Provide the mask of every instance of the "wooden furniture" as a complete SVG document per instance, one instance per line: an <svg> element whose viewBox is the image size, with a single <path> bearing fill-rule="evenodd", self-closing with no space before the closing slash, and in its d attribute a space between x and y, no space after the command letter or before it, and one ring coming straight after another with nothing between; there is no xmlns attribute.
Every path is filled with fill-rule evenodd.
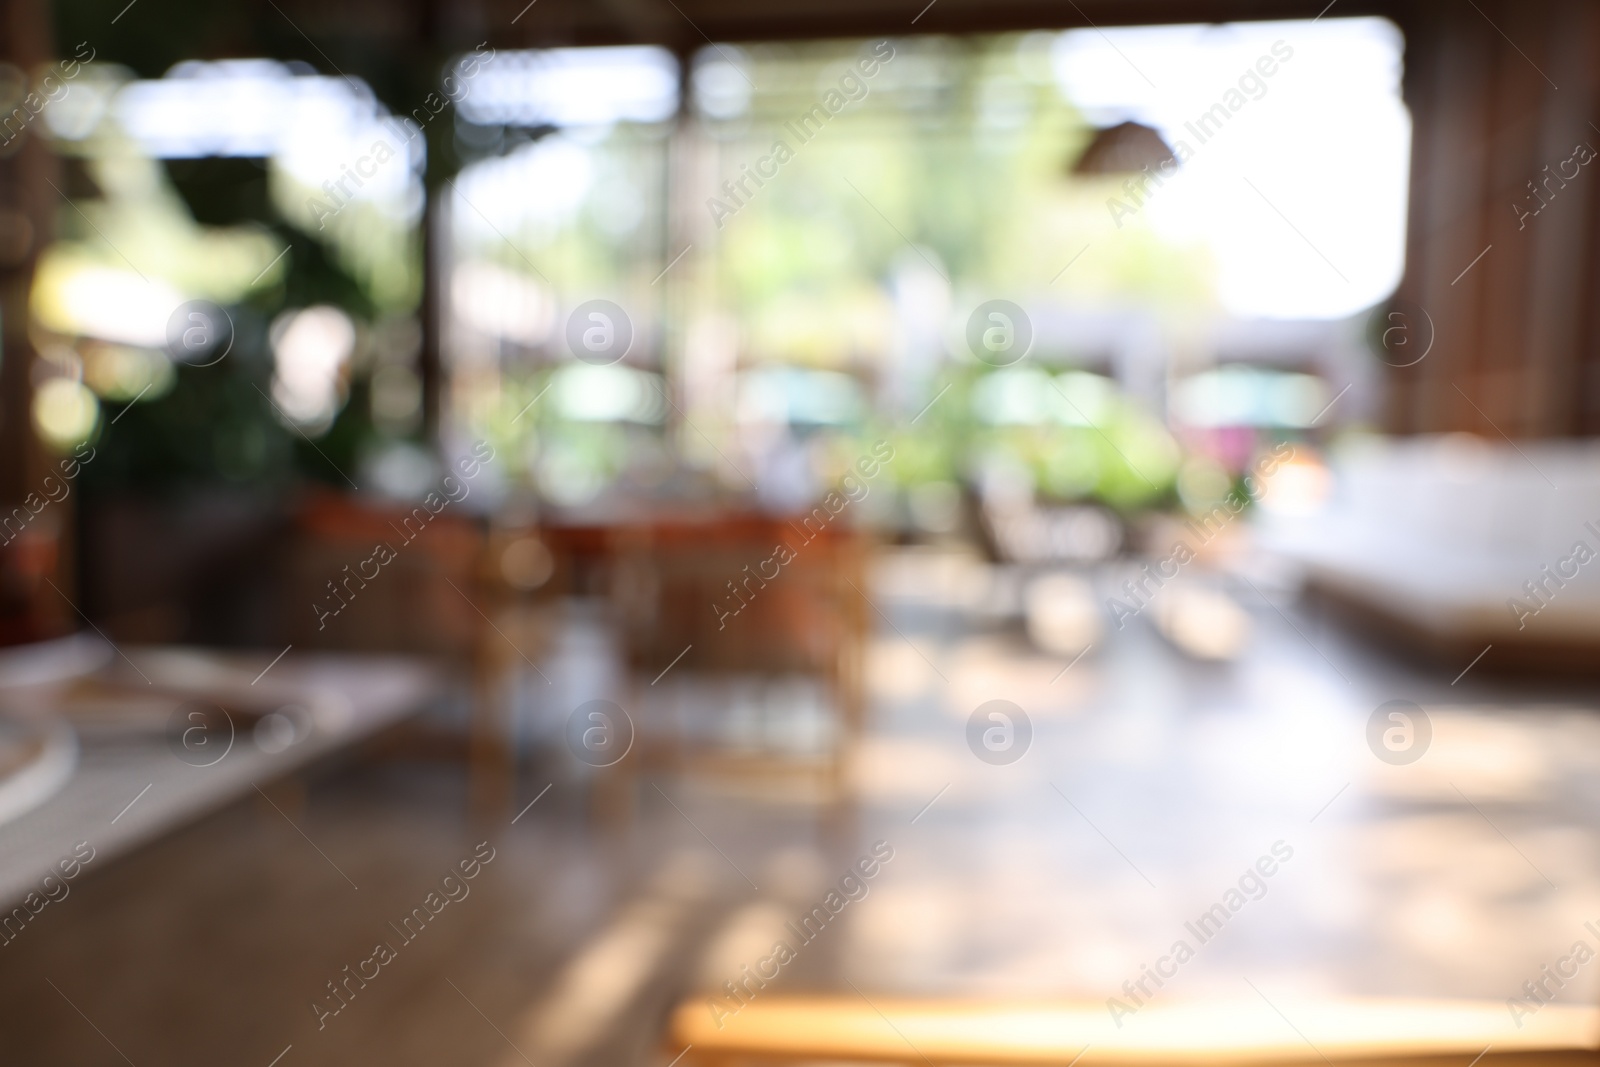
<svg viewBox="0 0 1600 1067"><path fill-rule="evenodd" d="M512 677L534 664L544 643L540 614L502 579L498 562L504 539L452 503L433 515L425 507L378 503L335 493L311 494L297 512L279 593L280 611L286 634L297 649L416 653L444 662L468 665L473 695L465 750L472 810L481 815L496 815L509 805L514 782ZM425 756L463 757L456 738L433 731L408 747Z"/></svg>
<svg viewBox="0 0 1600 1067"><path fill-rule="evenodd" d="M864 709L862 653L868 631L864 536L839 522L818 529L795 520L735 513L702 520L682 519L616 528L610 538L614 566L610 590L641 707L648 707L649 692L668 671L687 677L813 678L821 682L832 715L827 750L811 761L779 751L727 753L692 738L652 735L645 721L640 754L646 764L683 765L770 775L793 771L820 772L826 791L836 798L843 789L849 753L862 728Z"/></svg>
<svg viewBox="0 0 1600 1067"><path fill-rule="evenodd" d="M283 630L296 647L349 651L410 652L443 656L467 656L478 639L483 618L465 594L472 594L484 539L475 521L454 508L432 515L422 506L381 505L334 493L314 493L307 498L296 515L280 593Z"/></svg>
<svg viewBox="0 0 1600 1067"><path fill-rule="evenodd" d="M680 665L705 669L820 670L844 686L862 619L862 538L856 532L829 527L818 533L781 519L758 516L733 516L710 522L677 521L617 529L612 538L619 567L612 595L620 607L631 665L643 671L663 669L690 643L696 646Z"/></svg>
<svg viewBox="0 0 1600 1067"><path fill-rule="evenodd" d="M612 516L610 522L554 522L540 531L558 563L552 585L564 593L605 597L616 625L631 680L631 692L623 701L636 721L638 739L623 768L673 767L773 779L803 779L836 800L842 793L849 753L861 730L864 711L862 659L870 613L865 576L866 536L848 527L848 515L826 524L814 520L715 510L655 515ZM687 701L701 717L716 717L718 693L745 683L778 684L797 679L820 685L831 725L825 752L797 757L794 752L732 750L684 728L666 705L678 687L695 690Z"/></svg>
<svg viewBox="0 0 1600 1067"><path fill-rule="evenodd" d="M758 1064L917 1064L932 1067L1064 1067L1083 1057L1084 1067L1219 1067L1223 1065L1360 1064L1369 1067L1466 1067L1548 1067L1600 1063L1600 1009L1549 1004L1522 1017L1520 1030L1503 1002L1394 999L1298 1001L1276 998L1271 1003L1246 989L1241 1000L1224 1004L1149 1005L1115 1025L1105 1005L866 997L857 993L829 996L785 996L759 993L735 1013L716 1014L706 997L685 1001L672 1015L662 1054L682 1055L683 1067L741 1067Z"/></svg>
<svg viewBox="0 0 1600 1067"><path fill-rule="evenodd" d="M1375 438L1335 457L1336 495L1320 512L1305 516L1262 514L1253 523L1259 544L1301 565L1311 588L1372 632L1389 636L1458 670L1493 645L1478 669L1595 672L1600 643L1600 511L1600 447L1589 441L1540 441L1517 445L1456 435L1420 435L1407 438Z"/></svg>
<svg viewBox="0 0 1600 1067"><path fill-rule="evenodd" d="M1594 386L1600 365L1594 309L1600 243L1593 239L1600 190L1574 146L1600 146L1590 125L1600 70L1600 9L1577 0L1547 0L1535 4L1476 0L1479 8L1435 0L1393 8L1405 31L1404 94L1414 122L1405 267L1393 318L1377 317L1373 341L1381 347L1384 328L1404 327L1387 337L1407 344L1377 351L1387 365L1385 429L1398 433L1463 431L1518 440L1595 433L1600 429L1600 393ZM1514 42L1499 30L1512 21ZM1429 341L1436 340L1430 355L1419 358Z"/></svg>

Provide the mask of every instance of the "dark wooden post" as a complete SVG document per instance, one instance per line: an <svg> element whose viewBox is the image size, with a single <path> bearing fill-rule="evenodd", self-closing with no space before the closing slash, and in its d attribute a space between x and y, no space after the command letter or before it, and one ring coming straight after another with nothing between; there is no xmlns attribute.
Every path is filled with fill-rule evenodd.
<svg viewBox="0 0 1600 1067"><path fill-rule="evenodd" d="M56 160L38 133L39 118L25 101L43 67L53 58L49 9L44 0L0 0L0 80L8 84L0 88L4 145L0 145L0 518L8 517L33 493L40 492L50 457L45 455L34 433L31 416L35 354L29 334L29 296L38 252L48 242L59 198L51 186L57 170ZM50 504L50 512L23 527L23 534L0 534L0 645L47 637L68 628L71 608L45 581L46 577L70 595L74 585L68 578L72 523L71 498Z"/></svg>

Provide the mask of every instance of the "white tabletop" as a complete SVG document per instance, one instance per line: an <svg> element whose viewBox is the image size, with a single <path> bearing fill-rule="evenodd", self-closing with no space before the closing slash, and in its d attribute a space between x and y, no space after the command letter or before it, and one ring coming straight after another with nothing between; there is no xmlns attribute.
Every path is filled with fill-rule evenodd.
<svg viewBox="0 0 1600 1067"><path fill-rule="evenodd" d="M167 735L146 733L108 736L82 732L77 765L66 784L41 804L0 826L0 901L9 907L33 890L80 841L96 850L88 871L248 794L259 784L279 778L326 755L353 745L417 712L441 692L439 670L410 657L297 654L290 651L259 680L250 694L311 707L314 725L306 737L271 755L255 743L249 725L240 725L226 754L208 766L194 766L174 752ZM126 672L121 680L139 683L128 662L163 682L160 666L175 662L213 672L218 680L247 679L268 664L272 654L125 647L115 669Z"/></svg>

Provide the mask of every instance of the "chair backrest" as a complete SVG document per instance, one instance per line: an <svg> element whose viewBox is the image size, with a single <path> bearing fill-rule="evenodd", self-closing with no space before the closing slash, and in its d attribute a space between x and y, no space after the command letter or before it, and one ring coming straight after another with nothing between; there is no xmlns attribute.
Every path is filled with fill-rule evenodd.
<svg viewBox="0 0 1600 1067"><path fill-rule="evenodd" d="M617 604L629 660L637 670L661 670L692 645L678 666L689 670L835 673L864 635L864 537L838 525L818 530L793 521L763 516L738 515L620 528L614 532L613 602Z"/></svg>

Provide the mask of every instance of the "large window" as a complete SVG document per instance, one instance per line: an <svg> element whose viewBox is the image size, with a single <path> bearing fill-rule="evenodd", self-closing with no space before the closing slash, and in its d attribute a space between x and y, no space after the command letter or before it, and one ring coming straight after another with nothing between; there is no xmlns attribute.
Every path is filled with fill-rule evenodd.
<svg viewBox="0 0 1600 1067"><path fill-rule="evenodd" d="M240 415L207 419L208 447L173 449L232 478L258 477L291 452L320 477L403 493L420 468L420 342L425 266L438 270L446 441L489 435L502 449L507 488L560 507L585 507L622 494L745 495L774 510L805 504L876 436L905 437L904 488L1027 476L1041 494L1131 508L1170 495L1191 452L1236 469L1263 433L1303 432L1347 384L1360 384L1323 425L1360 419L1372 400L1360 318L1395 287L1402 265L1409 122L1399 94L1401 38L1383 19L1315 21L704 47L687 62L652 46L465 55L441 73L440 93L392 114L363 83L262 59L182 64L154 81L91 65L46 119L70 166L62 239L42 257L33 305L51 372L49 437L63 447L96 431L98 403L147 405L191 391L165 337L178 305L201 298L238 311L239 357L270 359L270 414L242 415L256 378L194 378L190 406ZM121 426L159 439L175 421L139 417ZM1005 359L984 348L1003 335Z"/></svg>
<svg viewBox="0 0 1600 1067"><path fill-rule="evenodd" d="M996 464L1025 467L1046 495L1091 496L1120 507L1159 497L1174 485L1184 450L1211 450L1234 467L1251 445L1234 433L1303 429L1345 383L1368 374L1355 321L1394 289L1402 264L1410 121L1399 98L1400 36L1382 19L1316 21L943 38L705 46L693 59L683 102L672 57L643 49L574 50L499 57L492 103L463 109L463 142L484 146L452 198L455 409L504 435L537 492L564 505L686 479L789 507L817 493L866 434L913 434L918 459L899 474L912 483L960 481ZM997 299L1022 310L1027 363L1003 368L973 352L970 323ZM632 347L602 374L579 347L599 299L626 316ZM1133 122L1173 159L1084 167L1110 130ZM593 87L582 106L550 106L572 84ZM1338 417L1360 418L1361 389Z"/></svg>

